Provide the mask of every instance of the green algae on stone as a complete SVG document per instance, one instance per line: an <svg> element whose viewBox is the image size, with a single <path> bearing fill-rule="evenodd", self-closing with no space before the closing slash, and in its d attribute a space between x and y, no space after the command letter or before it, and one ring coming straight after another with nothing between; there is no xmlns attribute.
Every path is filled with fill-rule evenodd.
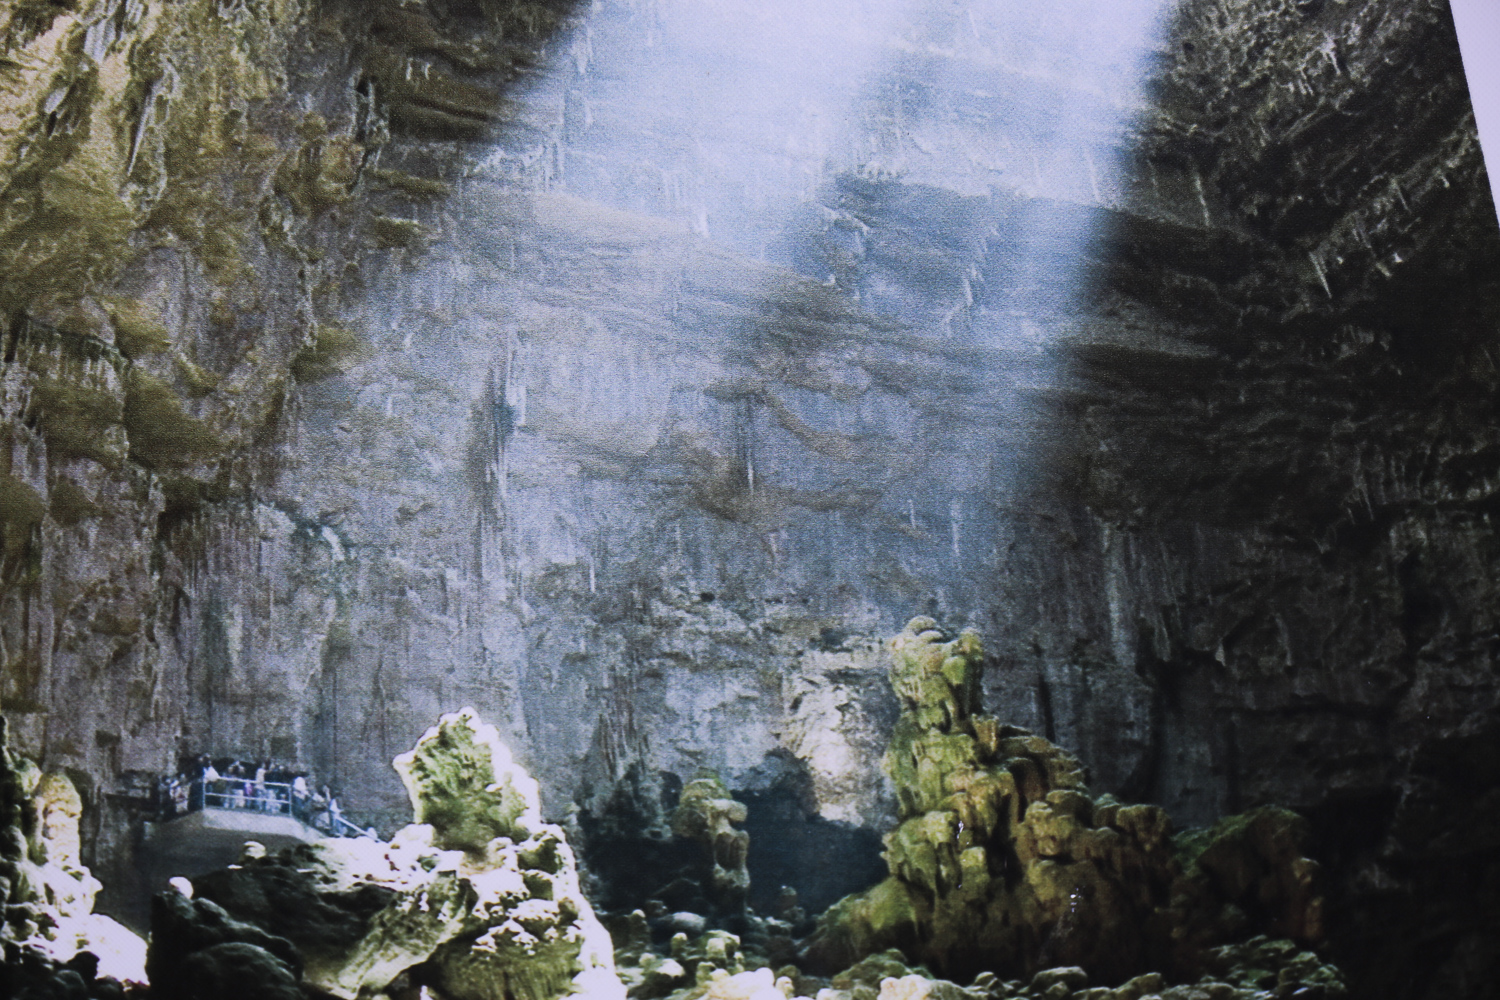
<svg viewBox="0 0 1500 1000"><path fill-rule="evenodd" d="M395 758L394 764L413 806L415 822L434 826L436 843L443 849L482 852L497 836L523 841L540 822L539 789L534 779L515 763L494 727L480 721L475 710L469 708L443 717L436 726L427 731L412 750Z"/></svg>
<svg viewBox="0 0 1500 1000"><path fill-rule="evenodd" d="M120 458L117 441L111 440L107 433L110 428L120 424L124 412L119 394L63 377L43 376L33 383L31 413L48 445L50 453L58 458L87 457L106 465L116 465Z"/></svg>
<svg viewBox="0 0 1500 1000"><path fill-rule="evenodd" d="M842 899L826 912L803 954L813 968L831 971L892 946L945 975L971 975L983 971L1030 976L1047 967L1077 966L1109 982L1154 968L1180 978L1198 975L1210 948L1245 930L1223 915L1254 911L1263 929L1313 942L1321 935L1321 900L1316 893L1316 865L1301 856L1297 827L1275 809L1228 820L1199 837L1173 843L1169 818L1158 806L1128 805L1088 794L1079 760L1042 738L978 714L983 649L972 631L950 641L929 618L916 618L892 642L891 682L903 704L884 763L896 789L901 821L884 839L890 878L864 893Z"/></svg>
<svg viewBox="0 0 1500 1000"><path fill-rule="evenodd" d="M158 481L161 488L164 502L160 517L168 524L184 521L197 514L205 504L221 502L229 495L227 470L221 469L212 479L201 479L195 476L183 474L167 474L160 476Z"/></svg>
<svg viewBox="0 0 1500 1000"><path fill-rule="evenodd" d="M505 101L494 91L467 81L428 63L415 73L411 58L385 46L373 46L365 64L367 73L388 106L390 124L393 129L424 138L471 141L481 139L500 115Z"/></svg>
<svg viewBox="0 0 1500 1000"><path fill-rule="evenodd" d="M377 245L386 249L420 247L425 239L426 229L419 223L412 220L378 214L371 217L368 228Z"/></svg>
<svg viewBox="0 0 1500 1000"><path fill-rule="evenodd" d="M300 383L307 384L319 381L344 373L352 363L363 354L365 346L358 335L344 327L333 324L320 324L315 329L310 343L303 347L293 359L290 368L293 377Z"/></svg>
<svg viewBox="0 0 1500 1000"><path fill-rule="evenodd" d="M327 124L319 115L308 115L299 131L307 141L298 149L285 158L275 172L273 186L276 193L286 198L298 215L311 216L351 200L365 151L350 135L328 134Z"/></svg>
<svg viewBox="0 0 1500 1000"><path fill-rule="evenodd" d="M223 375L205 370L186 358L179 355L173 359L174 367L183 384L187 387L190 398L200 398L209 394L218 388L223 381Z"/></svg>
<svg viewBox="0 0 1500 1000"><path fill-rule="evenodd" d="M32 486L11 475L0 476L0 535L3 539L3 548L6 576L10 575L17 563L24 563L32 545L34 531L41 523L47 509L46 502Z"/></svg>
<svg viewBox="0 0 1500 1000"><path fill-rule="evenodd" d="M59 479L49 490L48 512L53 520L64 527L70 527L90 518L99 516L103 509L93 502L88 493L67 479Z"/></svg>
<svg viewBox="0 0 1500 1000"><path fill-rule="evenodd" d="M436 198L447 197L453 193L452 185L444 181L415 176L406 172L388 168L373 167L367 170L367 174L374 179L394 189L414 198Z"/></svg>
<svg viewBox="0 0 1500 1000"><path fill-rule="evenodd" d="M131 369L127 374L122 420L129 436L131 458L150 468L157 469L188 465L217 455L224 449L224 442L208 423L186 413L181 400L166 382L141 369Z"/></svg>
<svg viewBox="0 0 1500 1000"><path fill-rule="evenodd" d="M171 346L170 334L162 320L139 302L129 299L116 299L108 302L107 306L114 326L116 347L123 356L132 360L164 351Z"/></svg>

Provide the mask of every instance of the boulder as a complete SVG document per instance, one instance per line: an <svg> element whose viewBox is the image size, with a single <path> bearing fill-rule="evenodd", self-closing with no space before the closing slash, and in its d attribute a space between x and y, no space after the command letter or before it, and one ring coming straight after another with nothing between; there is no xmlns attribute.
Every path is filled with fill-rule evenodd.
<svg viewBox="0 0 1500 1000"><path fill-rule="evenodd" d="M146 963L153 997L169 1000L192 1000L220 994L201 992L207 983L223 983L233 977L248 998L261 988L271 997L288 986L297 991L303 962L294 944L251 923L236 919L211 900L186 897L174 890L158 894L152 901L151 936Z"/></svg>

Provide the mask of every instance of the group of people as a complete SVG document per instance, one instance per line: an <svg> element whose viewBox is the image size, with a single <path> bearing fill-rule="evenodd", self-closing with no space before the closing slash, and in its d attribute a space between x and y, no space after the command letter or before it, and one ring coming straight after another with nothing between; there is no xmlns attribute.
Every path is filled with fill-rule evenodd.
<svg viewBox="0 0 1500 1000"><path fill-rule="evenodd" d="M181 760L178 775L157 779L156 803L158 818L164 820L205 808L246 810L290 816L333 835L342 835L346 826L339 801L326 783L319 789L313 789L307 772L289 768L269 760L252 761L224 758L216 761L204 755Z"/></svg>

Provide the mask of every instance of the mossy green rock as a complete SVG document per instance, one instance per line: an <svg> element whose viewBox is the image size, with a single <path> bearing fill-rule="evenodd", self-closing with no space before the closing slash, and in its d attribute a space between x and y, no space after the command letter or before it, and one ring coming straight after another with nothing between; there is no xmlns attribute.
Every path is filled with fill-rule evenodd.
<svg viewBox="0 0 1500 1000"><path fill-rule="evenodd" d="M524 840L541 824L537 783L515 762L493 727L480 721L474 709L468 708L442 717L438 725L428 730L412 750L395 758L394 765L405 786L413 806L415 823L432 825L435 842L441 849L475 853L484 851L494 839Z"/></svg>
<svg viewBox="0 0 1500 1000"><path fill-rule="evenodd" d="M891 643L891 681L904 706L884 762L897 790L901 822L884 840L890 877L869 891L841 900L825 914L803 955L812 967L830 972L891 947L953 979L987 972L1029 977L1046 968L1076 967L1108 983L1156 968L1175 978L1193 978L1203 969L1210 948L1245 932L1268 931L1311 943L1322 935L1316 864L1301 856L1302 829L1296 816L1283 810L1261 810L1174 841L1168 814L1153 805L1128 805L1089 793L1080 761L1045 739L977 714L984 649L972 631L950 640L929 618L916 618ZM1245 928L1246 912L1257 913L1258 927Z"/></svg>
<svg viewBox="0 0 1500 1000"><path fill-rule="evenodd" d="M733 798L717 774L701 773L685 786L671 820L672 832L677 836L697 840L705 846L712 858L710 884L705 887L716 910L721 914L742 913L749 886L748 857L749 835L735 828L734 824L744 822L747 817L747 807Z"/></svg>

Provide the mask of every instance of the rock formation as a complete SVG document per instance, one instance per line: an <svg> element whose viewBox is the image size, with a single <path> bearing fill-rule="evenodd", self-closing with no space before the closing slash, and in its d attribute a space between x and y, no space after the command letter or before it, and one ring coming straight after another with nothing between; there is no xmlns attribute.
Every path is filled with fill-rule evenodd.
<svg viewBox="0 0 1500 1000"><path fill-rule="evenodd" d="M735 824L743 823L748 815L746 805L735 800L718 775L710 772L700 774L684 786L678 805L671 818L673 834L698 842L707 851L709 863L705 881L710 903L717 916L732 918L743 916L750 881L746 862L750 839L748 834L735 828Z"/></svg>
<svg viewBox="0 0 1500 1000"><path fill-rule="evenodd" d="M981 971L1028 977L1048 966L1077 966L1108 983L1153 970L1177 981L1192 980L1204 969L1209 948L1262 931L1315 944L1324 938L1318 865L1300 854L1305 826L1296 814L1272 808L1226 819L1212 829L1172 836L1171 821L1162 809L1089 794L1079 760L1047 741L978 713L983 650L972 630L949 642L931 618L915 618L892 642L891 682L904 704L885 762L900 801L901 822L885 839L890 877L870 891L841 901L825 914L805 954L814 967L829 972L892 946L942 973L967 977Z"/></svg>
<svg viewBox="0 0 1500 1000"><path fill-rule="evenodd" d="M1144 973L1114 987L1090 985L1090 975L1077 966L1046 968L1025 980L1003 980L991 973L982 973L968 986L935 977L923 967L910 967L899 950L873 955L825 981L810 978L792 966L774 972L769 966L751 970L707 967L697 982L668 993L642 989L631 996L669 996L671 1000L965 1000L1142 1000L1149 997L1173 1000L1342 1000L1348 995L1339 971L1288 942L1257 938L1242 945L1214 949L1209 958L1214 969L1190 983L1170 985L1160 973Z"/></svg>
<svg viewBox="0 0 1500 1000"><path fill-rule="evenodd" d="M79 852L80 795L65 775L41 772L30 760L12 753L6 743L7 720L0 715L0 903L5 911L0 936L5 958L0 973L0 994L17 997L50 995L48 989L71 990L76 997L119 997L122 985L146 983L146 944L111 918L91 912L100 884L82 864Z"/></svg>
<svg viewBox="0 0 1500 1000"><path fill-rule="evenodd" d="M302 958L291 942L248 922L234 919L212 901L187 898L175 890L159 894L152 902L152 928L146 966L153 994L173 1000L197 1000L202 997L223 997L227 1000L251 1000L260 996L276 1000L292 1000L304 996L301 986Z"/></svg>
<svg viewBox="0 0 1500 1000"><path fill-rule="evenodd" d="M429 985L449 1000L552 1000L575 992L604 1000L625 995L614 969L610 940L580 890L573 855L560 829L541 820L536 782L515 762L495 731L467 709L445 717L394 763L409 793L416 821L385 844L370 838L332 839L246 860L241 866L193 878L194 899L163 893L153 917L152 983L167 996L192 996L206 975L227 982L253 965L272 970L270 982L295 991L299 982L343 1000L398 993L412 983Z"/></svg>

